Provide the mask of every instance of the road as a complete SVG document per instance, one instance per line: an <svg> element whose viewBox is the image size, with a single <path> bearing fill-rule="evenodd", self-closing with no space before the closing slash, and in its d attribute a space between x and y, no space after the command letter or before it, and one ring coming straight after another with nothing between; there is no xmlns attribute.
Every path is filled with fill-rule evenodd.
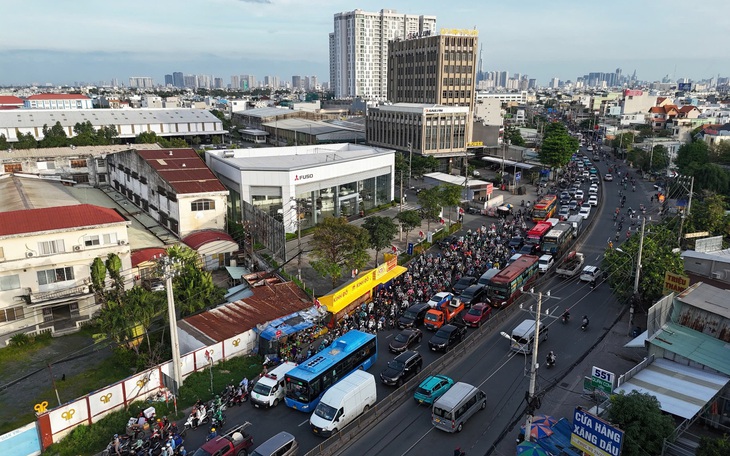
<svg viewBox="0 0 730 456"><path fill-rule="evenodd" d="M444 373L457 380L477 385L488 395L488 408L475 414L460 434L449 434L436 430L431 426L429 409L409 401L361 436L354 444L341 453L345 455L391 454L395 455L452 454L455 447L459 446L470 455L486 453L506 426L524 406L523 399L528 388L528 361L525 356L512 354L508 348L509 342L498 335L497 331L476 344L474 351ZM575 279L565 280L552 278L539 288L559 299L546 300L542 307L556 317L547 317L546 323L550 325L549 339L541 348L541 354L550 349L558 354L557 366L551 370L540 368L537 390L547 385L551 380L564 374L566 369L592 346L622 310L605 284L591 291L590 286ZM302 455L324 441L312 433L308 423L309 415L291 409L282 404L271 410L256 409L248 403L226 411L229 427L247 420L253 424L248 430L258 444L284 429L297 437ZM618 183L604 182L599 198L605 198L602 211L590 217L601 217L578 249L586 254L586 264L599 265L607 240L615 234L611 213L618 204ZM393 356L386 347L396 331L384 331L378 337L379 359L369 371L377 376ZM188 432L185 445L189 450L198 448L204 441L207 428ZM527 308L536 301L529 297L523 311L519 312L500 329L508 333L522 320L529 317ZM637 208L640 203L648 203L648 193L638 191L634 194L629 187L626 206ZM442 356L428 350L427 343L430 333L425 331L423 342L418 349L423 355L425 365ZM465 228L477 228L484 222L484 217L466 214ZM565 307L570 307L573 320L564 326L557 318ZM579 331L579 317L588 314L591 322L588 332ZM394 389L378 383L378 397L381 401ZM596 163L602 175L606 172L607 163ZM543 404L540 411L550 413L550 404ZM587 191L588 183L582 187Z"/></svg>

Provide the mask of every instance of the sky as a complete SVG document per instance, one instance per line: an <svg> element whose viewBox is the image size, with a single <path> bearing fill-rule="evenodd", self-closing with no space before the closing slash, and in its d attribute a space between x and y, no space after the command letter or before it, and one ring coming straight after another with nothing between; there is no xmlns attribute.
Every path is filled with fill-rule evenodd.
<svg viewBox="0 0 730 456"><path fill-rule="evenodd" d="M684 77L696 80L730 75L730 48L725 43L730 35L730 1L690 2L683 0L615 0L608 2L577 0L530 0L512 1L476 0L391 0L386 3L363 0L356 2L332 0L131 0L2 0L3 25L0 29L0 86L51 83L57 85L78 82L96 83L116 78L126 85L130 76L150 76L157 83L164 83L164 75L178 70L186 74L207 74L230 83L230 75L253 74L259 81L268 74L290 82L292 75L315 75L321 83L329 80L328 35L333 29L333 14L357 9L374 12L389 8L405 14L436 15L438 28L478 29L484 70L526 74L545 86L553 76L567 81L591 72L614 72L617 67L629 76L635 69L640 80L656 81L668 75L672 80Z"/></svg>

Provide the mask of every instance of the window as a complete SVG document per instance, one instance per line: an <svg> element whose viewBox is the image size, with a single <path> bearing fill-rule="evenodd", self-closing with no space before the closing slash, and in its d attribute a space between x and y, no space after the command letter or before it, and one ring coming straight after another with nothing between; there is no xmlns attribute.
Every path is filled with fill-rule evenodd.
<svg viewBox="0 0 730 456"><path fill-rule="evenodd" d="M55 169L55 162L51 161L39 161L35 164L37 164L37 168L40 170L48 170Z"/></svg>
<svg viewBox="0 0 730 456"><path fill-rule="evenodd" d="M0 322L5 322L17 320L20 320L24 318L24 310L22 306L18 306L16 307L8 308L4 309L0 309Z"/></svg>
<svg viewBox="0 0 730 456"><path fill-rule="evenodd" d="M11 164L6 164L4 165L4 169L5 173L11 173L22 172L22 164L20 163L9 163Z"/></svg>
<svg viewBox="0 0 730 456"><path fill-rule="evenodd" d="M39 255L48 255L65 252L64 241L62 240L55 240L53 241L38 242Z"/></svg>
<svg viewBox="0 0 730 456"><path fill-rule="evenodd" d="M16 275L4 276L0 277L0 291L6 291L20 288L20 284L19 275L15 274Z"/></svg>
<svg viewBox="0 0 730 456"><path fill-rule="evenodd" d="M87 167L87 161L85 160L70 160L71 168L83 168Z"/></svg>
<svg viewBox="0 0 730 456"><path fill-rule="evenodd" d="M64 268L51 269L42 271L38 271L37 274L39 285L45 285L60 282L72 280L74 279L73 267L66 267Z"/></svg>
<svg viewBox="0 0 730 456"><path fill-rule="evenodd" d="M118 242L117 233L110 233L108 234L104 234L103 237L103 241L104 245L112 244L116 244Z"/></svg>
<svg viewBox="0 0 730 456"><path fill-rule="evenodd" d="M215 201L207 199L202 199L191 202L191 211L200 211L215 210Z"/></svg>
<svg viewBox="0 0 730 456"><path fill-rule="evenodd" d="M98 235L90 235L84 237L84 245L88 247L92 246L96 246L100 245L100 239Z"/></svg>
<svg viewBox="0 0 730 456"><path fill-rule="evenodd" d="M106 161L105 159L97 158L96 160L96 164L97 168L101 168L106 166Z"/></svg>

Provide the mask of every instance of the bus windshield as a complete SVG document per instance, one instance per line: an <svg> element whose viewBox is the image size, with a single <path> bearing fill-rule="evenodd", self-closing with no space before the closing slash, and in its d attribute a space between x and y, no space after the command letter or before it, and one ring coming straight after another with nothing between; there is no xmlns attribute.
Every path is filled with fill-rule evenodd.
<svg viewBox="0 0 730 456"><path fill-rule="evenodd" d="M507 286L505 285L492 283L488 289L488 293L489 297L494 298L505 299L509 298L510 294Z"/></svg>
<svg viewBox="0 0 730 456"><path fill-rule="evenodd" d="M310 389L308 384L304 381L297 379L292 378L288 378L286 396L301 402L310 402Z"/></svg>

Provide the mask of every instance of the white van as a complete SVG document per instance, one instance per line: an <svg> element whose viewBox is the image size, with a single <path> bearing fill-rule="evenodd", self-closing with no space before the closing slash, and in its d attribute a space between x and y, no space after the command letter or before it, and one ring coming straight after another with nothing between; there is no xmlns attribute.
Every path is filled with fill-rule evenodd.
<svg viewBox="0 0 730 456"><path fill-rule="evenodd" d="M510 349L518 353L531 354L533 349L536 330L536 321L531 319L526 319L521 323L512 331L510 343ZM548 328L540 325L540 330L536 332L542 336L542 340L545 341L548 339Z"/></svg>
<svg viewBox="0 0 730 456"><path fill-rule="evenodd" d="M343 428L375 404L377 398L375 377L366 371L358 369L347 376L326 391L310 418L310 423L312 430L315 434L327 437L337 432Z"/></svg>
<svg viewBox="0 0 730 456"><path fill-rule="evenodd" d="M436 401L432 408L432 423L435 428L452 433L461 431L465 422L475 413L486 408L486 404L487 398L485 393L477 388L467 383L457 382Z"/></svg>
<svg viewBox="0 0 730 456"><path fill-rule="evenodd" d="M538 261L538 268L539 272L544 274L545 273L553 266L554 262L553 256L548 254L547 254L540 256L540 257Z"/></svg>
<svg viewBox="0 0 730 456"><path fill-rule="evenodd" d="M251 402L256 407L275 407L280 402L284 400L285 392L285 374L298 365L292 362L285 362L283 363L261 378L254 384L251 394Z"/></svg>

